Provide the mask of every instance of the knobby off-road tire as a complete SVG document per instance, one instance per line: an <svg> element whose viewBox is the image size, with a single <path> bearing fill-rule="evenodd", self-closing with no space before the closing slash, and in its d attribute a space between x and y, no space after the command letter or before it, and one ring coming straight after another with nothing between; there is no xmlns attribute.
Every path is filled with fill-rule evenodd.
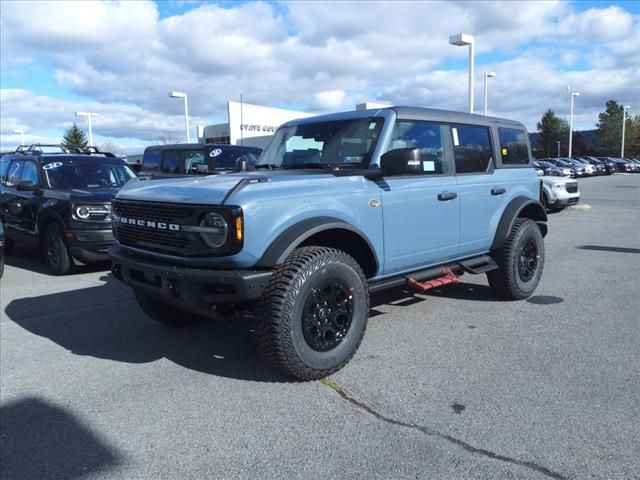
<svg viewBox="0 0 640 480"><path fill-rule="evenodd" d="M172 327L184 327L205 321L206 317L195 314L156 300L141 292L134 289L134 296L139 306L148 317L156 321Z"/></svg>
<svg viewBox="0 0 640 480"><path fill-rule="evenodd" d="M294 250L285 262L276 268L257 308L256 323L257 342L264 356L276 367L299 379L310 380L322 378L340 369L349 362L359 347L366 329L369 309L369 298L366 280L360 265L350 256L336 249L310 246Z"/></svg>
<svg viewBox="0 0 640 480"><path fill-rule="evenodd" d="M66 244L63 234L63 230L58 224L52 223L46 228L43 239L42 246L46 264L51 273L55 275L65 275L71 272L75 266Z"/></svg>
<svg viewBox="0 0 640 480"><path fill-rule="evenodd" d="M493 253L493 257L500 268L487 273L489 283L496 295L503 299L516 300L527 298L533 293L541 278L544 265L544 243L540 229L536 223L529 219L517 219L504 245Z"/></svg>

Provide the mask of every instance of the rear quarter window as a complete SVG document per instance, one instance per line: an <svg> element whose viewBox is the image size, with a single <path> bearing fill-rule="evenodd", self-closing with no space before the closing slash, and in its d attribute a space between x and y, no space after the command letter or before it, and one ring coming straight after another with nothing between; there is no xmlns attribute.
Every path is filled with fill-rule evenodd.
<svg viewBox="0 0 640 480"><path fill-rule="evenodd" d="M527 135L526 131L521 129L499 127L498 130L501 154L503 165L526 165L530 163L529 152L528 148Z"/></svg>

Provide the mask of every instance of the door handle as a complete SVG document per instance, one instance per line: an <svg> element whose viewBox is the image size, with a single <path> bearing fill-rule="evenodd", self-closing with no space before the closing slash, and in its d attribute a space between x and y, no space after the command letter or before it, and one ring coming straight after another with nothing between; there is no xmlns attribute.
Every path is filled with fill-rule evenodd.
<svg viewBox="0 0 640 480"><path fill-rule="evenodd" d="M439 201L446 201L454 199L457 197L457 193L451 192L445 192L437 194L437 197Z"/></svg>
<svg viewBox="0 0 640 480"><path fill-rule="evenodd" d="M506 189L504 188L495 188L491 189L491 194L495 196L504 194L506 191Z"/></svg>

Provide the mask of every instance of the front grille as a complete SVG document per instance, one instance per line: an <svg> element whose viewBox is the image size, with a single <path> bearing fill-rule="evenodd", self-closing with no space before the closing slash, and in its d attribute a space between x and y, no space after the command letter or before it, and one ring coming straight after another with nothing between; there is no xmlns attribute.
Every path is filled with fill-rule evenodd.
<svg viewBox="0 0 640 480"><path fill-rule="evenodd" d="M186 219L194 214L194 208L185 206L150 203L132 203L121 201L113 201L113 210L119 216L160 222L173 223L181 223L180 221Z"/></svg>
<svg viewBox="0 0 640 480"><path fill-rule="evenodd" d="M567 183L566 186L566 191L569 193L576 193L578 190L578 184L576 183Z"/></svg>
<svg viewBox="0 0 640 480"><path fill-rule="evenodd" d="M197 235L179 230L172 230L167 227L171 225L198 225L204 207L192 206L147 202L140 202L121 200L115 200L113 204L114 222L114 233L118 241L123 245L182 256L200 254L207 250ZM154 226L144 226L120 222L122 218L154 222ZM154 227L158 224L165 224L163 229Z"/></svg>

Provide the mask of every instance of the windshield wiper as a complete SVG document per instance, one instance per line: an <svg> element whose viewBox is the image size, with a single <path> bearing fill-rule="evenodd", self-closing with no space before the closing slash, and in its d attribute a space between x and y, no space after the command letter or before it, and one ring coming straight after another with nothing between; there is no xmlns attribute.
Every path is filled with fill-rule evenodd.
<svg viewBox="0 0 640 480"><path fill-rule="evenodd" d="M274 170L278 168L278 165L272 163L270 164L255 164L254 167L257 171L258 170L262 168L265 168L270 170Z"/></svg>
<svg viewBox="0 0 640 480"><path fill-rule="evenodd" d="M314 169L333 170L329 164L317 163L302 163L300 164L294 164L288 165L281 167L284 169Z"/></svg>

